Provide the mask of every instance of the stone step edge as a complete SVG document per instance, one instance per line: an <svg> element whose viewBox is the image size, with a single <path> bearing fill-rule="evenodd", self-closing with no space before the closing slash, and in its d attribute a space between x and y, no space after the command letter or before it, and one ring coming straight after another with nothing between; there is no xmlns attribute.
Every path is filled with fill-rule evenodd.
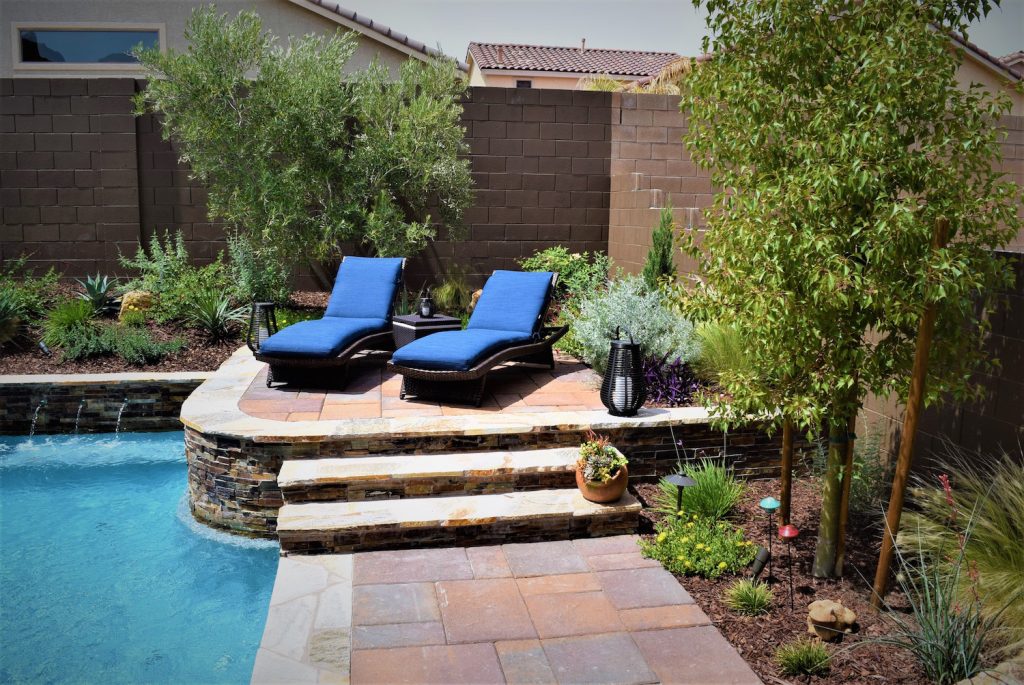
<svg viewBox="0 0 1024 685"><path fill-rule="evenodd" d="M318 533L395 528L422 529L489 524L501 520L527 521L532 519L611 516L641 511L640 503L628 492L615 503L601 504L588 502L575 488L454 497L287 504L281 506L277 521L278 535L293 533ZM530 502L534 505L521 511L504 513L500 510ZM432 510L438 511L438 516L425 515Z"/></svg>
<svg viewBox="0 0 1024 685"><path fill-rule="evenodd" d="M277 481L280 490L290 490L327 485L441 478L478 478L493 474L519 474L553 472L571 472L575 467L578 451L576 447L535 450L359 457L340 457L286 460L282 465Z"/></svg>

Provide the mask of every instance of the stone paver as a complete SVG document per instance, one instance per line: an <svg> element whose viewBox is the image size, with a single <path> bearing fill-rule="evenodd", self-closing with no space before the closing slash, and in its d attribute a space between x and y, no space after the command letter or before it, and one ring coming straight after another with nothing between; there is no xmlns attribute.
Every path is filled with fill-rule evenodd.
<svg viewBox="0 0 1024 685"><path fill-rule="evenodd" d="M509 683L611 683L620 684L668 683L745 685L760 682L670 573L645 565L633 534L592 540L333 555L284 557L281 561L263 638L255 663L252 683L470 683L478 685Z"/></svg>
<svg viewBox="0 0 1024 685"><path fill-rule="evenodd" d="M570 358L560 358L554 370L528 370L510 367L493 372L488 377L487 393L479 408L437 402L400 399L401 377L379 367L352 367L349 383L344 390L298 391L290 386L266 387L266 368L262 369L252 381L239 402L239 408L250 416L274 420L297 421L470 415L502 412L581 411L603 408L599 395L600 378L590 369Z"/></svg>
<svg viewBox="0 0 1024 685"><path fill-rule="evenodd" d="M643 655L627 633L602 634L542 640L543 648L558 682L562 685L638 685L658 682L658 677L648 666Z"/></svg>
<svg viewBox="0 0 1024 685"><path fill-rule="evenodd" d="M518 591L515 581L511 579L479 579L464 581L443 581L437 584L437 592L448 642L455 643L520 639L538 637L525 603Z"/></svg>

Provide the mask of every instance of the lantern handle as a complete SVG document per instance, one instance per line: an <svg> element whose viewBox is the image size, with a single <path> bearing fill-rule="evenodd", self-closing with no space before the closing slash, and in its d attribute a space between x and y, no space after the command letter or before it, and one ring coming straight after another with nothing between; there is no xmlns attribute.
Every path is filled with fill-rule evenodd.
<svg viewBox="0 0 1024 685"><path fill-rule="evenodd" d="M629 329L623 326L617 326L615 332L615 338L616 340L620 339L620 328L626 332L629 337L631 346L636 344L633 336Z"/></svg>

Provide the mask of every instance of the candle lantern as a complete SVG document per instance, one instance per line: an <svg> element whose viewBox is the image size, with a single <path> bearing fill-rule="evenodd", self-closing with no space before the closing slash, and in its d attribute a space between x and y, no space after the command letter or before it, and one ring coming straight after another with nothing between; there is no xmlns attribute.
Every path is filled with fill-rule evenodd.
<svg viewBox="0 0 1024 685"><path fill-rule="evenodd" d="M419 312L421 317L426 318L430 318L434 316L435 312L435 303L429 290L427 290L425 296L420 299L419 306Z"/></svg>
<svg viewBox="0 0 1024 685"><path fill-rule="evenodd" d="M762 499L759 503L760 508L768 514L768 522L767 535L769 543L768 554L768 580L772 580L772 558L771 560L773 535L772 535L774 515L776 510L781 506L780 502L773 497L767 497Z"/></svg>
<svg viewBox="0 0 1024 685"><path fill-rule="evenodd" d="M694 479L679 473L666 476L665 481L676 487L677 491L676 503L676 516L682 516L682 499L684 489L697 484Z"/></svg>
<svg viewBox="0 0 1024 685"><path fill-rule="evenodd" d="M620 338L620 327L616 327L615 339L611 341L608 362L600 392L601 400L612 416L635 416L646 399L646 387L643 374L641 345L635 342L629 329L624 329L629 337L628 343Z"/></svg>
<svg viewBox="0 0 1024 685"><path fill-rule="evenodd" d="M787 524L778 529L778 536L785 541L787 545L787 551L789 571L789 588L791 611L795 610L794 603L794 594L792 564L792 542L799 536L799 530L791 524Z"/></svg>
<svg viewBox="0 0 1024 685"><path fill-rule="evenodd" d="M252 352L257 352L265 340L278 331L278 326L276 320L276 308L274 302L254 302L250 312L249 327L246 340L247 345Z"/></svg>

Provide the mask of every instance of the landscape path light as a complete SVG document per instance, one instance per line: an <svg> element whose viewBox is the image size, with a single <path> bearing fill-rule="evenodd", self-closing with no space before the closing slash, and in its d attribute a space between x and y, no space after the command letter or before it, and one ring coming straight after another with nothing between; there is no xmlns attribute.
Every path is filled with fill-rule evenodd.
<svg viewBox="0 0 1024 685"><path fill-rule="evenodd" d="M675 473L666 477L665 481L676 487L677 491L676 506L676 513L677 517L682 517L682 499L684 489L696 485L696 481L692 478L679 473Z"/></svg>
<svg viewBox="0 0 1024 685"><path fill-rule="evenodd" d="M773 538L772 531L774 528L774 514L782 504L775 498L770 496L762 499L759 503L759 507L768 514L768 520L767 535L769 544L768 551L769 555L768 560L768 580L770 581L772 577L772 560L771 556L773 550L772 546Z"/></svg>
<svg viewBox="0 0 1024 685"><path fill-rule="evenodd" d="M778 528L778 536L787 543L787 551L789 571L789 593L790 597L791 611L795 610L792 562L792 542L799 536L799 531L794 525L788 524Z"/></svg>

